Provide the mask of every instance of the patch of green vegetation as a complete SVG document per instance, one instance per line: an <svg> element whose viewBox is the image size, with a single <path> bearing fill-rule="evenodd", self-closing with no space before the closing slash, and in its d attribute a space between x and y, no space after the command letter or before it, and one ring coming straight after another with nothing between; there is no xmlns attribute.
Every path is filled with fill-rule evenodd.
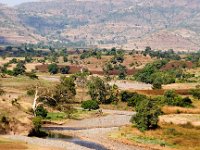
<svg viewBox="0 0 200 150"><path fill-rule="evenodd" d="M170 147L175 147L175 145L168 143L163 140L157 139L158 138L148 137L141 136L131 135L126 135L127 138L134 141L138 143L146 144L150 144L159 145L165 147L165 146Z"/></svg>
<svg viewBox="0 0 200 150"><path fill-rule="evenodd" d="M66 118L66 114L62 112L49 112L46 117L46 119L51 120L62 120Z"/></svg>

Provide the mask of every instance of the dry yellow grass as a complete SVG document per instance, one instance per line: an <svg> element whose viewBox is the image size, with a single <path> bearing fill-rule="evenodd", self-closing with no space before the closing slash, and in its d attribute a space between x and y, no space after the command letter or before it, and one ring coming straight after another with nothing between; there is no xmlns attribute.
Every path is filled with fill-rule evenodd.
<svg viewBox="0 0 200 150"><path fill-rule="evenodd" d="M133 127L129 126L121 128L118 132L114 133L111 134L111 137L120 142L123 142L127 144L137 145L143 147L150 149L163 150L199 150L200 148L200 130L193 128L188 128L180 126L169 124L161 124L159 129L147 131L145 132L141 132L137 129Z"/></svg>

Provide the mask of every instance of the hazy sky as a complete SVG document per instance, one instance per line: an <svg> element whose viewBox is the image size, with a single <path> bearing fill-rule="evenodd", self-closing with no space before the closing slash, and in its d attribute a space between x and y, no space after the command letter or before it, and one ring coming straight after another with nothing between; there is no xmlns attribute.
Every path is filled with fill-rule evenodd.
<svg viewBox="0 0 200 150"><path fill-rule="evenodd" d="M38 1L40 0L0 0L0 3L3 3L8 5L11 6L17 5L24 2Z"/></svg>

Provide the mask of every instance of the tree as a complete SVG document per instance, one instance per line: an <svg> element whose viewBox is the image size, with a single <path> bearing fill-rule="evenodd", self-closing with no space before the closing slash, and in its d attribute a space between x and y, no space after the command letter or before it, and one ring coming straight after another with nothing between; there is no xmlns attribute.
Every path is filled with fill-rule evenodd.
<svg viewBox="0 0 200 150"><path fill-rule="evenodd" d="M100 101L98 102L104 103L106 101L106 97L108 93L107 88L105 83L101 78L97 77L92 77L88 83L87 85L88 89L88 92L92 99L95 100Z"/></svg>
<svg viewBox="0 0 200 150"><path fill-rule="evenodd" d="M190 90L190 94L195 98L198 98L196 99L200 100L200 88L198 88Z"/></svg>
<svg viewBox="0 0 200 150"><path fill-rule="evenodd" d="M153 89L162 89L162 79L160 78L156 78L153 82L152 90Z"/></svg>
<svg viewBox="0 0 200 150"><path fill-rule="evenodd" d="M42 106L38 106L35 113L36 113L36 116L44 118L47 116L48 111Z"/></svg>
<svg viewBox="0 0 200 150"><path fill-rule="evenodd" d="M158 123L159 119L158 118L162 113L160 107L152 100L144 99L136 105L136 110L137 114L132 117L131 122L134 123L139 130L143 131L151 129L154 129L158 127Z"/></svg>
<svg viewBox="0 0 200 150"><path fill-rule="evenodd" d="M120 93L120 97L122 102L126 102L131 98L135 95L134 94L133 92L123 91Z"/></svg>
<svg viewBox="0 0 200 150"><path fill-rule="evenodd" d="M68 58L65 54L63 57L63 61L66 62L68 62Z"/></svg>
<svg viewBox="0 0 200 150"><path fill-rule="evenodd" d="M26 69L26 68L23 61L19 61L21 62L18 62L16 66L13 70L13 74L14 76L23 75L25 73Z"/></svg>
<svg viewBox="0 0 200 150"><path fill-rule="evenodd" d="M60 82L61 83L57 85L55 89L55 93L54 93L53 97L57 102L58 103L67 103L71 101L69 100L73 100L76 94L75 79L72 77L61 77Z"/></svg>
<svg viewBox="0 0 200 150"><path fill-rule="evenodd" d="M164 103L171 106L175 106L186 107L190 107L192 106L192 102L190 98L189 100L189 97L183 98L177 94L176 95L175 91L171 90L169 90L165 92L164 95Z"/></svg>
<svg viewBox="0 0 200 150"><path fill-rule="evenodd" d="M81 107L85 109L89 109L90 110L88 111L93 110L99 109L99 106L97 101L93 100L87 100L89 101L84 101L81 106Z"/></svg>
<svg viewBox="0 0 200 150"><path fill-rule="evenodd" d="M51 74L55 74L58 73L59 69L57 64L53 63L53 64L48 65L48 70Z"/></svg>
<svg viewBox="0 0 200 150"><path fill-rule="evenodd" d="M61 67L60 69L60 73L63 74L68 74L70 69L70 67L68 66L64 66L66 67Z"/></svg>

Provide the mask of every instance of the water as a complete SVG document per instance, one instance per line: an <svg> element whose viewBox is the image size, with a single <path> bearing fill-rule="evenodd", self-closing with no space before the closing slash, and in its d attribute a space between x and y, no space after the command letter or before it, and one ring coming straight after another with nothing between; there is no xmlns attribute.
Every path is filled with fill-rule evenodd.
<svg viewBox="0 0 200 150"><path fill-rule="evenodd" d="M59 140L69 142L85 147L96 150L108 150L108 149L101 145L93 142L87 141L74 137L61 134L57 133L52 133L50 132L48 136L45 139L55 140Z"/></svg>

